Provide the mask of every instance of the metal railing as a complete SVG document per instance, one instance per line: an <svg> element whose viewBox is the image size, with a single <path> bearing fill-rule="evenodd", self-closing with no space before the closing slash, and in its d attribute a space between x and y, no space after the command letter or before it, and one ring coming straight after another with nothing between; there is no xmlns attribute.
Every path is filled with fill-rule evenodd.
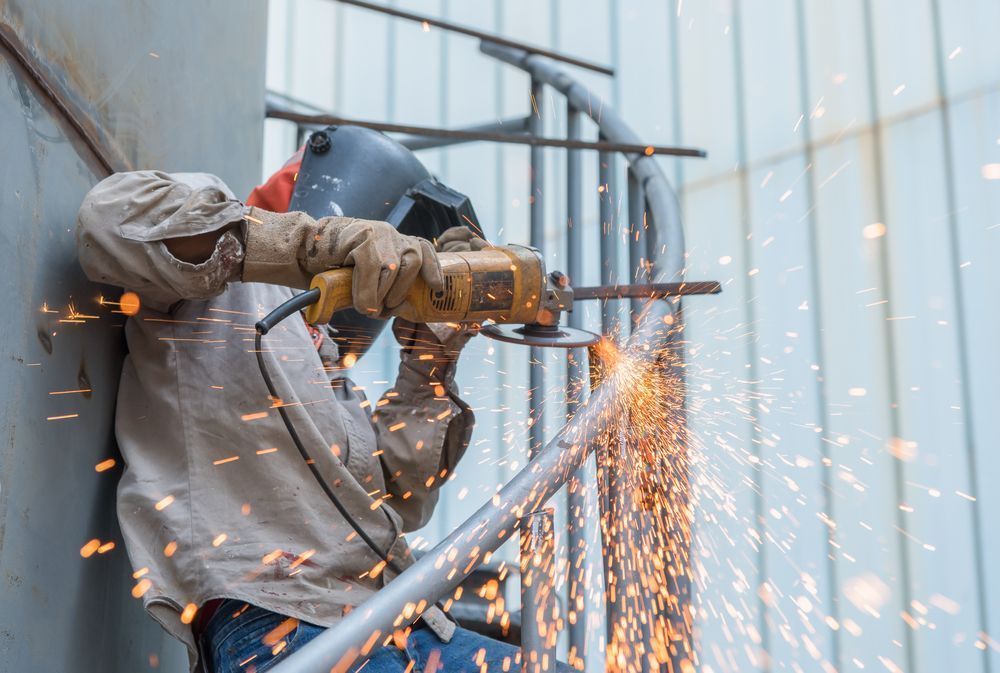
<svg viewBox="0 0 1000 673"><path fill-rule="evenodd" d="M531 112L526 123L504 129L483 125L458 132L369 122L369 127L410 134L409 141L421 149L476 140L525 143L531 146L530 244L541 248L544 236L542 177L545 145L567 148L567 271L572 278L581 276L583 253L583 150L597 150L600 190L602 283L683 281L684 269L684 240L678 199L653 155L705 156L703 151L686 148L655 148L642 142L618 114L603 104L597 112L591 103L598 98L539 52L481 37L480 51L526 72L531 76ZM542 371L537 354L531 354L529 462L518 474L450 535L362 605L275 668L276 673L325 673L346 670L394 631L415 622L424 608L451 594L469 574L520 529L522 534L522 583L526 564L539 563L531 587L522 587L522 661L525 670L542 670L541 662L552 656L552 639L538 637L538 620L547 614L554 589L539 586L539 577L551 579L551 536L539 533L540 521L551 527L551 516L540 511L549 499L571 479L588 480L579 470L593 451L600 449L608 468L607 456L626 449L619 446L595 446L607 426L608 413L618 393L612 381L597 386L586 400L578 396L567 400L568 421L546 445L541 401ZM662 330L663 323L681 324L680 297L668 301L632 300L631 315L645 314L645 321L633 326L628 345L656 359L666 350L680 353L679 330ZM641 270L638 278L615 278L612 260L618 259L617 236L608 232L615 213L611 190L615 153L621 152L627 163L627 213L635 234L628 236L630 269ZM542 139L541 108L547 87L565 96L567 107L567 139ZM605 530L604 567L609 580L622 586L639 581L607 556L623 542L623 525ZM572 620L569 635L571 660L582 665L599 650L587 642L586 618ZM630 495L611 474L604 488L603 513L628 511ZM579 390L588 372L586 351L568 351L567 389ZM305 124L327 124L342 118L294 113L271 103L267 114ZM583 493L596 485L583 482L583 488L568 488L569 512L584 511ZM581 526L569 525L568 548L571 554L586 553ZM621 599L607 602L608 632L624 618ZM607 301L602 309L602 329L606 332L616 326L616 301ZM597 144L583 141L583 117L588 116L600 132ZM677 358L657 362L667 376L683 377ZM568 314L571 326L582 327L582 311ZM570 601L573 606L582 584L570 582ZM688 591L680 582L678 599L684 605ZM654 670L646 659L636 664L643 670ZM634 636L646 639L653 637L647 630ZM577 566L575 557L567 567Z"/></svg>

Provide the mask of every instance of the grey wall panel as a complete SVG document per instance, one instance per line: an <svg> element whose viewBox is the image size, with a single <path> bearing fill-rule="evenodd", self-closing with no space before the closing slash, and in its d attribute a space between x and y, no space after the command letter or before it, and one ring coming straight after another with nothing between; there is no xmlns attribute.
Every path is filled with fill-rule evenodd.
<svg viewBox="0 0 1000 673"><path fill-rule="evenodd" d="M953 106L951 112L953 123L950 130L953 150L952 182L955 192L955 222L957 230L957 273L965 309L963 345L971 366L966 373L970 393L965 403L972 441L971 485L975 490L966 496L976 498L979 515L978 553L984 574L983 585L979 587L983 612L983 631L993 638L985 648L992 671L1000 670L1000 647L995 646L997 630L1000 626L1000 530L994 513L1000 512L1000 491L993 486L1000 481L1000 455L996 433L995 415L1000 392L1000 353L995 345L1000 329L1000 311L995 310L995 293L1000 284L1000 194L996 179L986 179L990 167L1000 163L1000 93L994 93Z"/></svg>
<svg viewBox="0 0 1000 673"><path fill-rule="evenodd" d="M863 0L844 0L833 3L822 0L801 0L804 23L804 40L806 47L808 93L813 137L817 139L831 139L852 128L865 126L871 120L867 72L868 56L864 45L865 5Z"/></svg>
<svg viewBox="0 0 1000 673"><path fill-rule="evenodd" d="M809 109L803 109L799 68L800 55L797 42L796 8L797 0L781 0L777 2L743 3L739 15L739 29L741 34L739 59L744 79L744 100L747 127L754 129L753 133L747 134L747 160L753 162L803 145L805 134L803 115L811 115L815 102L809 100Z"/></svg>
<svg viewBox="0 0 1000 673"><path fill-rule="evenodd" d="M685 3L676 20L680 80L681 84L677 103L681 118L681 135L684 143L709 149L709 157L705 160L686 162L682 165L681 177L685 181L695 181L723 173L733 168L738 162L739 139L737 135L736 112L736 47L733 36L733 6L723 0L708 0L700 3Z"/></svg>
<svg viewBox="0 0 1000 673"><path fill-rule="evenodd" d="M962 2L951 2L935 0L936 16L940 22L941 38L939 58L944 61L949 93L953 95L962 95L995 84L997 76L997 64L1000 60L1000 42L996 38L995 26L1000 25L1000 4L989 0L966 0Z"/></svg>
<svg viewBox="0 0 1000 673"><path fill-rule="evenodd" d="M897 502L896 459L889 450L893 429L889 370L885 367L887 322L883 319L886 293L881 284L880 238L866 238L865 227L879 220L874 139L868 134L818 150L815 157L817 243L820 256L819 310L821 314L823 360L828 364L823 374L827 405L827 428L831 499L829 519L833 539L835 614L841 666L880 667L878 657L898 658L899 648L892 643L904 643L904 623L881 615L898 614L906 603L907 589L901 563L895 511L884 504Z"/></svg>
<svg viewBox="0 0 1000 673"><path fill-rule="evenodd" d="M818 299L812 281L815 262L812 251L807 183L809 178L804 158L798 155L775 165L762 166L748 175L751 232L749 265L760 270L749 281L756 316L757 398L754 402L761 467L757 482L760 492L761 562L764 578L760 593L765 605L765 622L773 670L821 671L832 658L832 635L825 618L831 614L828 527L821 514L826 510L824 426L820 384L821 374L820 359L816 349Z"/></svg>
<svg viewBox="0 0 1000 673"><path fill-rule="evenodd" d="M945 191L947 183L939 111L935 111L889 127L884 135L887 240L892 284L889 294L895 351L892 356L897 372L895 399L899 406L902 473L905 481L898 506L903 513L900 526L909 557L912 602L907 613L917 626L913 627L913 653L918 671L935 671L949 666L972 672L983 670L982 653L972 645L981 629L971 502L959 493L969 494L968 437L961 410L965 402L959 380L959 336L955 310L953 276L943 271L952 265ZM932 615L923 612L929 605L958 605L955 611L938 610Z"/></svg>
<svg viewBox="0 0 1000 673"><path fill-rule="evenodd" d="M0 213L2 217L0 256L7 275L1 291L7 311L0 340L4 445L0 457L0 670L38 672L187 670L184 649L147 617L129 592L134 582L114 512L115 485L123 467L112 437L114 406L123 349L122 316L98 298L117 299L117 291L88 283L76 263L74 233L75 214L85 192L103 175L76 137L8 59L7 52L0 52ZM216 172L241 192L254 183L258 171L263 104L264 6L222 1L204 7L185 2L136 7L113 2L8 2L3 4L2 16L47 71L135 166ZM92 538L104 544L103 553L80 553ZM260 44L261 49L233 50L233 43ZM97 472L97 464L114 459L113 469ZM240 23L230 20L238 10Z"/></svg>
<svg viewBox="0 0 1000 673"><path fill-rule="evenodd" d="M263 99L258 95L264 85L265 15L263 3L215 2L208 5L183 2L149 4L124 11L122 3L111 0L82 3L69 0L8 0L3 7L4 21L13 25L24 43L33 47L52 73L111 137L136 167L154 167L174 171L208 171L219 175L239 193L245 193L256 181L261 154L259 137L263 121Z"/></svg>
<svg viewBox="0 0 1000 673"><path fill-rule="evenodd" d="M736 176L710 187L685 193L684 208L689 217L686 230L691 278L717 278L725 288L719 297L693 299L685 304L689 365L689 424L695 440L692 455L692 495L695 502L693 557L696 563L695 604L698 609L695 624L703 664L723 673L758 669L762 664L761 614L757 592L763 579L759 573L760 537L757 532L756 496L760 471L758 448L753 442L753 398L748 366L755 327L748 322L748 289L745 280L747 264L743 251L743 231L739 209L741 184ZM711 228L690 223L712 223Z"/></svg>
<svg viewBox="0 0 1000 673"><path fill-rule="evenodd" d="M0 670L51 673L93 670L148 670L150 653L178 665L183 656L152 621L143 617L141 606L130 597L131 573L114 514L115 485L122 468L114 444L112 420L122 348L121 319L96 303L101 289L86 282L76 265L72 228L80 201L95 179L92 165L80 158L65 129L54 119L4 57L0 55L0 118L4 132L0 210L3 214L2 251L7 277L1 288L8 314L1 330L4 440L0 463ZM82 559L80 549L92 539L114 543L114 549ZM80 312L101 317L83 324L67 323L71 303ZM114 469L98 474L94 466L112 457L118 462ZM49 393L90 388L91 393L55 395Z"/></svg>
<svg viewBox="0 0 1000 673"><path fill-rule="evenodd" d="M871 71L875 79L875 95L881 117L890 117L923 105L931 104L937 95L935 72L936 55L933 48L933 10L930 0L877 0L867 2L875 44L867 69Z"/></svg>

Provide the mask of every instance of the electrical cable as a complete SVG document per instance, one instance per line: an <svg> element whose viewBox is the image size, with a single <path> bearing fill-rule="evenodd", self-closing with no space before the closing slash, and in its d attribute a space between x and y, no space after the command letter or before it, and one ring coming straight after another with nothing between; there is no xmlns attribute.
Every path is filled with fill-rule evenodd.
<svg viewBox="0 0 1000 673"><path fill-rule="evenodd" d="M379 558L397 575L404 571L388 556L387 551L383 551L346 508L320 473L314 461L307 451L284 407L279 404L277 408L280 416L296 448L307 465L316 481L341 515L358 535ZM307 297L312 291L302 293L285 302L256 324L255 351L259 368L271 398L276 401L282 399L277 391L264 360L262 346L262 337L279 322L288 316L315 302L320 291L316 290L314 296Z"/></svg>
<svg viewBox="0 0 1000 673"><path fill-rule="evenodd" d="M305 447L284 407L279 403L277 407L280 416L295 446L317 482L338 511L351 527L367 545L398 577L404 571L380 548L348 510L323 478ZM262 346L262 337L283 320L293 314L314 303L319 299L320 293L318 287L294 296L279 306L255 324L255 352L258 365L271 399L277 402L282 398L278 394L264 360ZM438 600L435 604L442 613L448 613ZM459 621L452 616L448 617L458 626Z"/></svg>

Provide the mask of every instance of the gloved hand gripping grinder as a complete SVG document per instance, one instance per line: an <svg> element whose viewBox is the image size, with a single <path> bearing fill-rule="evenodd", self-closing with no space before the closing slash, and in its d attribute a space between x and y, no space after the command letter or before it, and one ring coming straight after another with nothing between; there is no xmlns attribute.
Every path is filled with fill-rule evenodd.
<svg viewBox="0 0 1000 673"><path fill-rule="evenodd" d="M572 310L574 296L567 277L559 272L546 274L542 257L536 249L525 246L512 245L475 251L437 254L444 279L444 288L436 291L419 278L411 287L404 302L390 311L390 315L415 322L492 323L481 330L483 334L502 341L527 345L571 348L588 346L599 341L599 336L590 332L559 325L562 312ZM352 306L352 267L343 267L318 274L312 279L311 290L319 290L319 297L305 312L306 321L313 324L327 324L335 312Z"/></svg>

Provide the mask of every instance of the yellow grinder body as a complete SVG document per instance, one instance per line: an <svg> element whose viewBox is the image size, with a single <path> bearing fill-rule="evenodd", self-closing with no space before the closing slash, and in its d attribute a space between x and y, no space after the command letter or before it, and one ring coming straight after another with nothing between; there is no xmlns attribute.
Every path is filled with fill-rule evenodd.
<svg viewBox="0 0 1000 673"><path fill-rule="evenodd" d="M540 254L531 247L512 245L475 251L437 254L444 278L444 289L435 291L420 278L412 285L404 302L390 311L391 315L415 322L481 323L487 321L503 324L531 324L554 325L558 323L560 311L570 309L561 302L554 306L550 304L552 295L548 290L549 283ZM328 323L335 312L352 306L352 287L353 267L343 267L318 274L312 280L311 287L320 289L320 299L306 310L305 319L312 324Z"/></svg>

